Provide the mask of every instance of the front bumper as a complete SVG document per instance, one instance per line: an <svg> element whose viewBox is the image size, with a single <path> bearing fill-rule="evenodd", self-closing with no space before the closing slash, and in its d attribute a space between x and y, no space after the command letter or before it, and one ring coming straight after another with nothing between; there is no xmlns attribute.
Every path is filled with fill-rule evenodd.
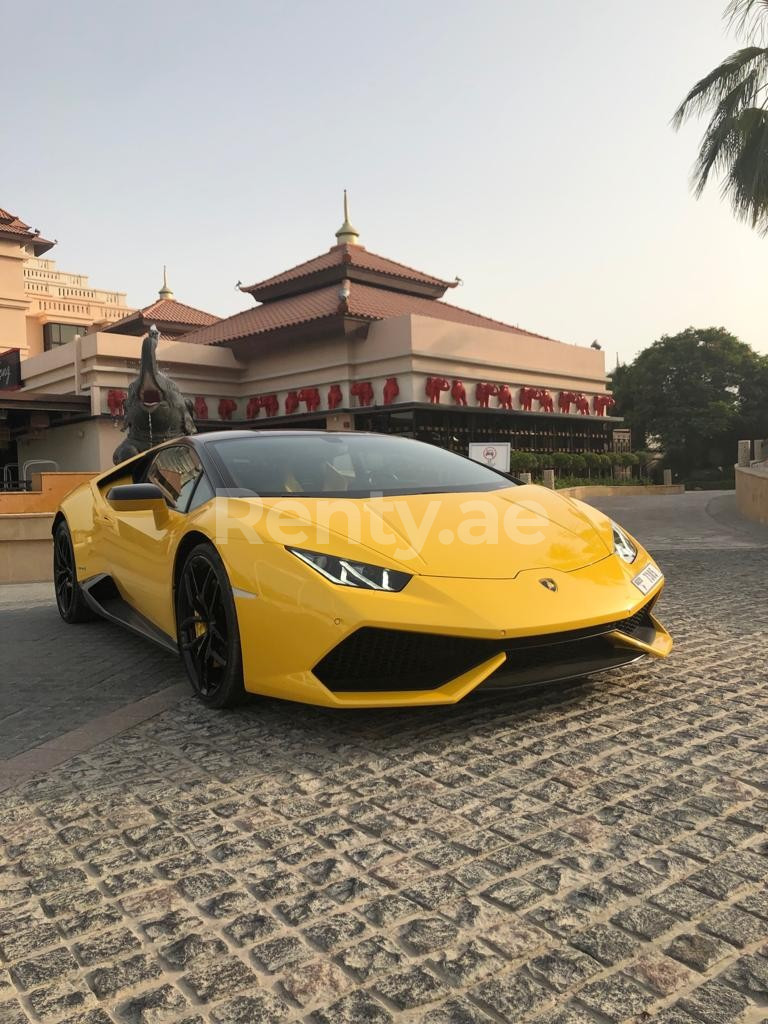
<svg viewBox="0 0 768 1024"><path fill-rule="evenodd" d="M642 566L626 566L613 556L574 572L528 570L509 580L477 580L416 576L399 595L339 588L293 564L265 572L258 596L235 592L247 691L331 707L373 707L452 704L482 684L495 688L562 680L626 664L642 656L665 657L673 647L671 637L650 611L663 587L663 579L645 596L630 581ZM551 578L558 584L555 593L540 584L541 578ZM392 642L393 636L401 642L398 650ZM373 645L365 642L375 633Z"/></svg>

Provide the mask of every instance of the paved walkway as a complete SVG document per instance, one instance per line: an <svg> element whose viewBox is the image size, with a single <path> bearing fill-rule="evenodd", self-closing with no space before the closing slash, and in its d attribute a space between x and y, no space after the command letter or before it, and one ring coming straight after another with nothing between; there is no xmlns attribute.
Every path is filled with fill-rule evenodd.
<svg viewBox="0 0 768 1024"><path fill-rule="evenodd" d="M683 1024L768 1020L768 676L764 624L768 533L735 520L731 497L695 494L672 498L604 501L602 506L657 551L670 583L660 612L678 640L673 658L537 698L477 697L451 709L339 713L256 699L236 713L212 713L187 699L0 796L0 1024L171 1024L296 1024L385 1024L391 1020L429 1024L640 1022ZM56 621L34 600L17 616L14 641L36 635L9 688L30 706L51 665L77 673L69 693L114 694L131 674L139 697L177 677L174 661L107 627L88 625L89 659L83 660L80 628L45 642ZM38 725L43 736L68 702Z"/></svg>

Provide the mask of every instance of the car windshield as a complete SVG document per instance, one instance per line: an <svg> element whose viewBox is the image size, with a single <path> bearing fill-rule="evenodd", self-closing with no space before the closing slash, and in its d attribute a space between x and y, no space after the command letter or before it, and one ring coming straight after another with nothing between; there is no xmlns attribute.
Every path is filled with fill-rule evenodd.
<svg viewBox="0 0 768 1024"><path fill-rule="evenodd" d="M490 491L513 486L513 481L479 463L426 443L384 435L354 434L339 434L258 435L218 440L211 444L231 479L232 487L263 496L285 496L299 493L309 496L368 497L375 495L399 495L456 492Z"/></svg>

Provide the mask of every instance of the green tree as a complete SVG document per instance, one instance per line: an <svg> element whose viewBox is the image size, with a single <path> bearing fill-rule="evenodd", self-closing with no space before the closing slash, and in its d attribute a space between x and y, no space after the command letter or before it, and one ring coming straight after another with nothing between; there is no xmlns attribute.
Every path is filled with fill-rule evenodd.
<svg viewBox="0 0 768 1024"><path fill-rule="evenodd" d="M625 416L633 432L634 448L660 447L665 451L667 465L683 473L695 468L731 465L735 460L736 442L740 436L762 437L768 435L768 365L766 360L723 328L688 329L674 336L665 335L638 355L635 360L613 376L613 389L619 413Z"/></svg>
<svg viewBox="0 0 768 1024"><path fill-rule="evenodd" d="M768 0L731 0L726 9L726 18L737 30L747 45L732 54L694 85L676 111L672 122L676 130L691 117L709 115L710 119L705 131L692 175L692 187L696 196L700 196L712 175L722 179L722 193L730 202L736 216L748 222L762 234L768 233L768 48L762 45L768 38Z"/></svg>

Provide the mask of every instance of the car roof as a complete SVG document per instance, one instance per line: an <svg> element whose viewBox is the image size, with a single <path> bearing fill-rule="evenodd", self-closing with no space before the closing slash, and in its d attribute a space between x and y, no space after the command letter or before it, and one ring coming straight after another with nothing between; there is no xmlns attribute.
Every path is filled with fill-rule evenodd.
<svg viewBox="0 0 768 1024"><path fill-rule="evenodd" d="M203 434L189 435L186 439L197 445L205 445L209 443L224 440L262 436L271 437L319 436L317 437L343 436L347 437L351 434L358 437L363 436L396 437L398 435L390 435L373 432L355 431L331 431L320 429L313 430L301 429L258 429L254 430L227 430L208 432Z"/></svg>

